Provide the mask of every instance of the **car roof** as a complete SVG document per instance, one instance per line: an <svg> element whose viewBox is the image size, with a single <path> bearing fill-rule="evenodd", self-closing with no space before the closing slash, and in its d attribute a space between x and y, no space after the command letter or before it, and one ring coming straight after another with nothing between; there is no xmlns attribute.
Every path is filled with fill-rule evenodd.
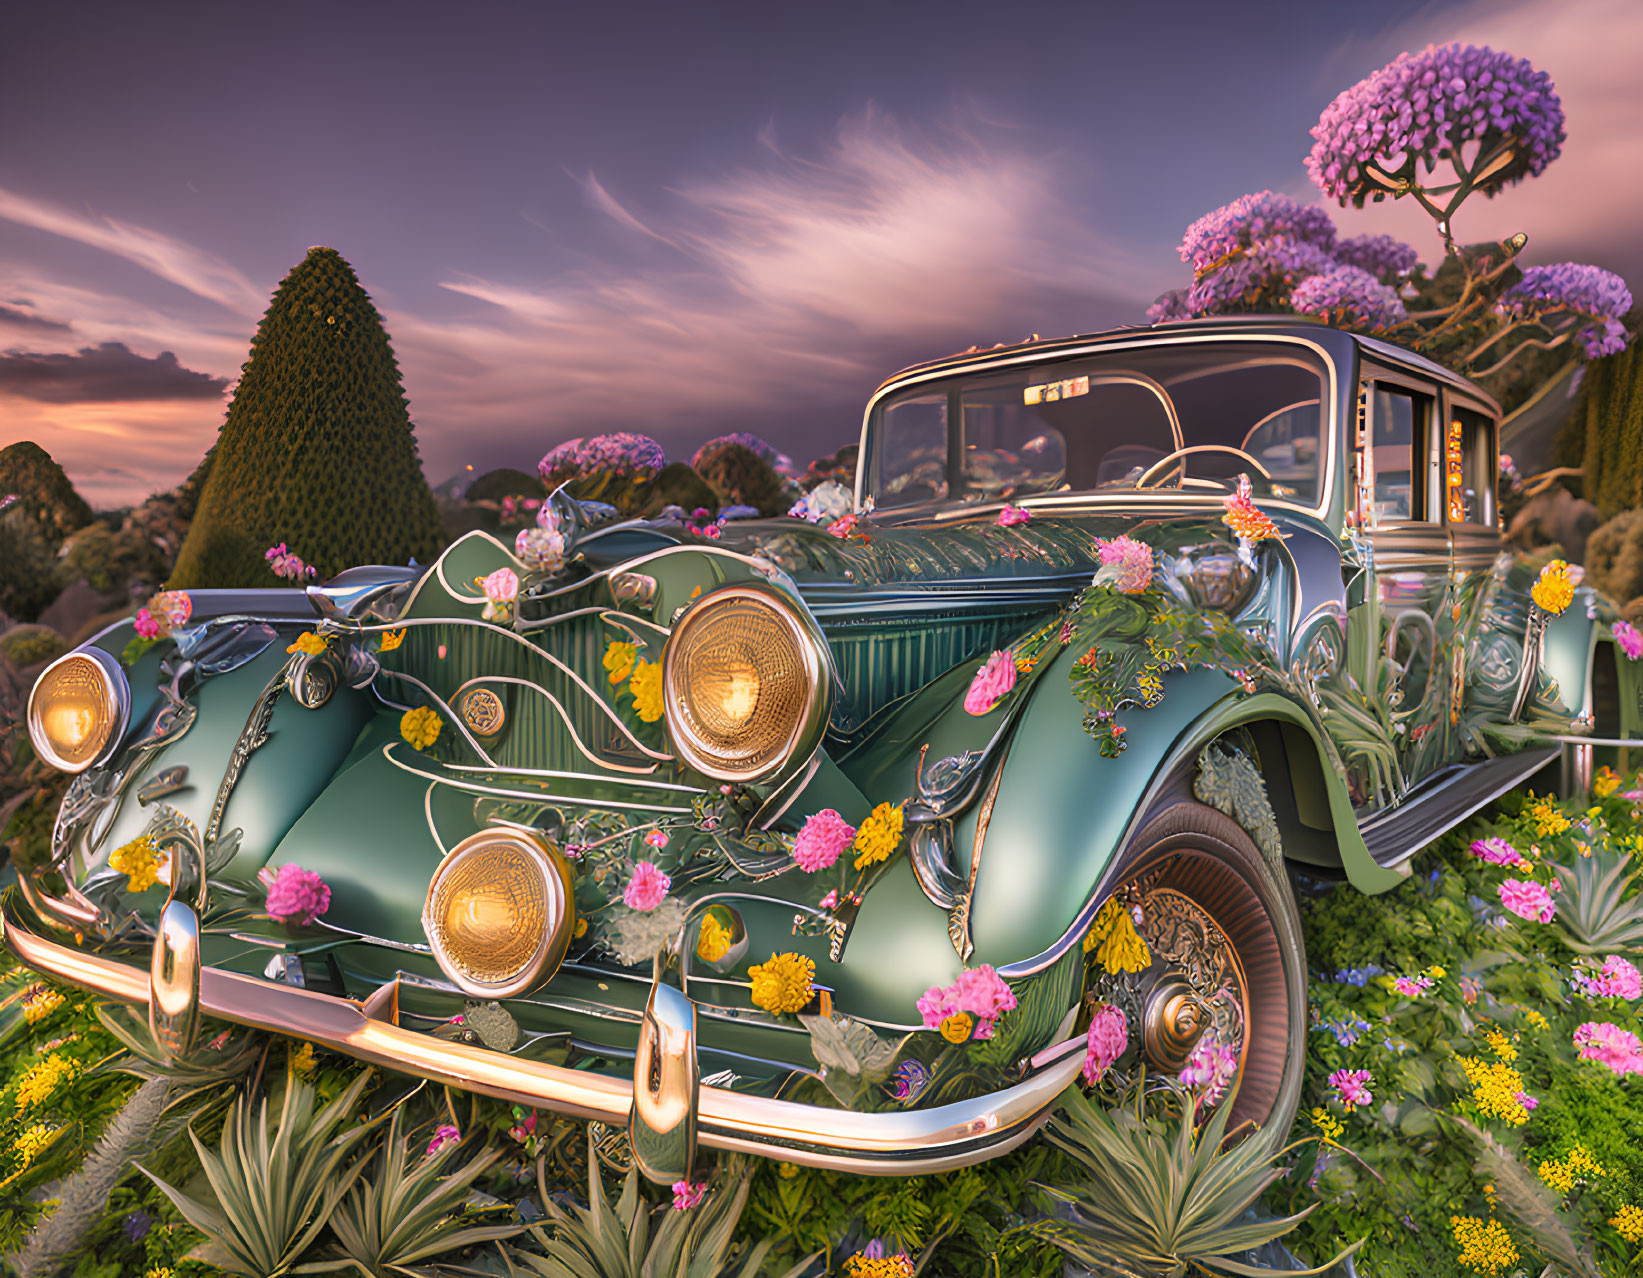
<svg viewBox="0 0 1643 1278"><path fill-rule="evenodd" d="M1317 341L1344 355L1346 344L1351 342L1380 361L1401 365L1409 371L1467 392L1499 411L1493 398L1463 377L1419 353L1384 340L1335 328L1300 315L1221 316L1122 326L1104 331L1046 339L1036 334L1023 341L970 350L911 365L888 377L875 389L874 396L886 388L909 377L940 371L959 371L971 365L993 365L1016 354L1049 354L1107 342L1129 341L1144 334L1182 332L1247 335L1252 328L1280 336L1301 336Z"/></svg>

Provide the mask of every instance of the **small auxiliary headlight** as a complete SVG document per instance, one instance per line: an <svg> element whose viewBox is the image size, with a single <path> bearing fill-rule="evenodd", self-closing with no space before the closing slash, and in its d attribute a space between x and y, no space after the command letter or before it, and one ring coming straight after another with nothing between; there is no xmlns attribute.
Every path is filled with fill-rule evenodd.
<svg viewBox="0 0 1643 1278"><path fill-rule="evenodd" d="M562 962L575 928L575 909L569 869L556 846L535 834L512 828L485 829L463 840L442 859L430 882L423 913L423 928L442 971L462 991L486 999L512 998L548 981Z"/></svg>
<svg viewBox="0 0 1643 1278"><path fill-rule="evenodd" d="M730 586L713 593L684 615L669 638L663 656L663 705L670 736L683 761L718 781L749 782L770 776L815 739L828 714L826 666L821 644L792 605L773 592L751 586Z"/></svg>
<svg viewBox="0 0 1643 1278"><path fill-rule="evenodd" d="M105 757L124 734L130 711L129 684L117 659L98 649L88 648L73 651L50 664L37 679L30 694L26 716L30 737L37 754L52 766L67 773L81 773Z"/></svg>

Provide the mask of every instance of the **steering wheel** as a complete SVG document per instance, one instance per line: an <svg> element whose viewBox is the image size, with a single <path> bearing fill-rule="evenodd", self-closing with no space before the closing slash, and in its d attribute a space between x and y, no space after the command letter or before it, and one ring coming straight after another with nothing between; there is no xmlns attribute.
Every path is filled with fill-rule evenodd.
<svg viewBox="0 0 1643 1278"><path fill-rule="evenodd" d="M1168 454L1146 469L1135 481L1136 488L1146 487L1149 479L1173 462L1179 463L1184 473L1184 460L1188 455L1209 452L1230 454L1245 461L1270 484L1274 481L1271 473L1252 455L1239 448L1228 446L1209 444L1184 447Z"/></svg>

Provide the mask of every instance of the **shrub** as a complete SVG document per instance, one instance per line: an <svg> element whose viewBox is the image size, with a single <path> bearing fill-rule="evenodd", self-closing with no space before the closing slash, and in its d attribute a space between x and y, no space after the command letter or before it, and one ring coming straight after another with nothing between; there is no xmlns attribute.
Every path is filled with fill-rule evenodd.
<svg viewBox="0 0 1643 1278"><path fill-rule="evenodd" d="M1585 564L1592 583L1618 604L1624 605L1643 595L1643 509L1623 511L1597 528L1587 540Z"/></svg>
<svg viewBox="0 0 1643 1278"><path fill-rule="evenodd" d="M737 442L720 442L697 461L696 470L717 496L717 506L753 506L766 516L784 512L791 503L782 480L772 465L751 448Z"/></svg>
<svg viewBox="0 0 1643 1278"><path fill-rule="evenodd" d="M52 659L66 651L68 646L62 636L47 625L18 625L0 635L0 656L8 660L16 667L23 668Z"/></svg>
<svg viewBox="0 0 1643 1278"><path fill-rule="evenodd" d="M293 546L325 576L358 563L429 562L443 543L438 513L420 464L398 369L379 315L348 263L332 248L315 248L281 281L260 324L216 445L194 520L169 583L175 588L277 585L263 554L280 541Z"/></svg>

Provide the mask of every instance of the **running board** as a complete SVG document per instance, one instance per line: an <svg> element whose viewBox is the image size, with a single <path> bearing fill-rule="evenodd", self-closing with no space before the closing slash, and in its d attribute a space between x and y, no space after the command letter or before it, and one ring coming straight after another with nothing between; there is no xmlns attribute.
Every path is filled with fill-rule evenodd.
<svg viewBox="0 0 1643 1278"><path fill-rule="evenodd" d="M1445 770L1408 795L1399 805L1360 823L1360 832L1373 859L1383 867L1396 867L1441 835L1560 756L1561 746L1531 749Z"/></svg>

